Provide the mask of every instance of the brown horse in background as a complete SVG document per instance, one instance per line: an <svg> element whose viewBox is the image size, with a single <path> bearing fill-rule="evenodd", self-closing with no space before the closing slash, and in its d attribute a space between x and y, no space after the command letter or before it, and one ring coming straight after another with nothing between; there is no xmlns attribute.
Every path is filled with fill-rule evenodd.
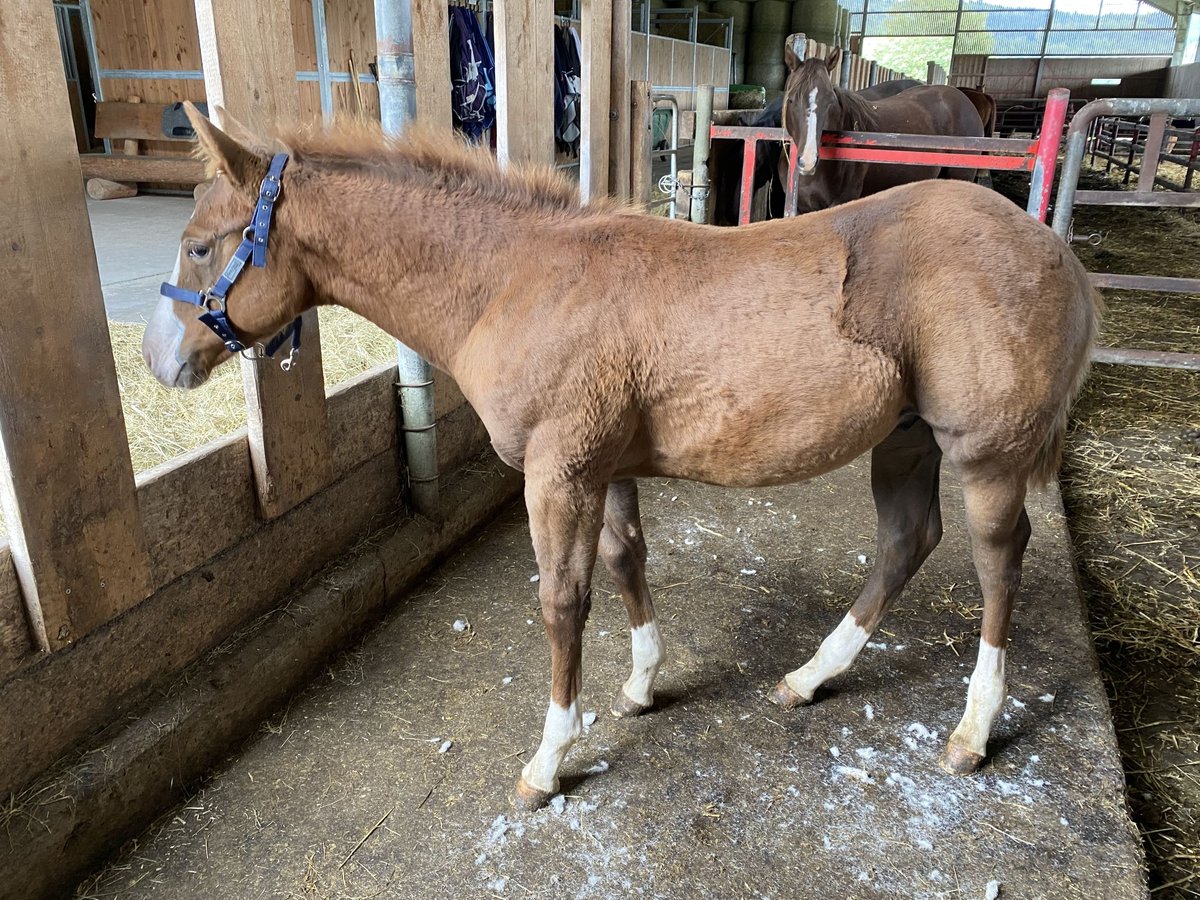
<svg viewBox="0 0 1200 900"><path fill-rule="evenodd" d="M365 126L272 142L222 131L186 105L215 182L200 199L183 235L175 272L181 292L197 292L204 305L165 299L144 333L143 356L158 379L168 386L196 387L231 354L198 317L217 302L208 292L239 245L260 196L277 195L265 268L247 267L220 306L242 345L266 339L316 303L336 303L359 313L452 375L486 426L499 457L525 474L525 496L540 578L538 591L551 652L550 700L540 745L521 773L515 798L526 807L538 806L557 790L560 765L581 731L582 640L597 555L603 560L628 609L634 669L611 705L618 717L649 709L664 651L645 573L647 550L638 511L636 477L673 477L739 488L813 479L870 451L872 489L878 513L877 561L856 602L810 660L781 679L772 697L785 708L811 702L819 685L848 667L942 535L938 476L943 458L962 481L972 552L984 602L981 642L962 720L949 739L944 762L952 772L971 772L984 760L990 728L1003 703L1009 621L1031 525L1023 507L1028 485L1055 477L1071 399L1084 378L1098 316L1087 274L1063 240L1001 196L969 183L939 182L902 187L828 211L735 229L700 226L643 215L603 201L580 208L577 190L549 168L502 170L488 152L466 148L445 129L389 141ZM288 155L281 188L260 190L274 152Z"/></svg>
<svg viewBox="0 0 1200 900"><path fill-rule="evenodd" d="M973 169L834 161L819 162L819 148L823 131L858 131L983 137L984 122L971 99L959 89L941 85L918 86L888 98L870 101L837 86L830 77L840 64L841 50L835 50L827 61L817 59L799 60L789 46L784 53L790 72L784 89L783 124L797 147L797 210L803 212L823 209L907 183L936 178L970 181L976 176Z"/></svg>

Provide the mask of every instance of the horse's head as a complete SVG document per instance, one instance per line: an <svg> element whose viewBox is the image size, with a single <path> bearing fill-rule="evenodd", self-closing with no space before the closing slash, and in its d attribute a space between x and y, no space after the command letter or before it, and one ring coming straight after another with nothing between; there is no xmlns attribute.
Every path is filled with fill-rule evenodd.
<svg viewBox="0 0 1200 900"><path fill-rule="evenodd" d="M827 130L841 130L844 116L839 95L830 75L840 67L841 49L836 49L828 60L814 59L800 60L789 45L785 50L785 60L790 71L785 86L782 114L782 123L799 149L798 170L801 175L813 175L818 163L821 134Z"/></svg>
<svg viewBox="0 0 1200 900"><path fill-rule="evenodd" d="M313 303L313 289L297 263L298 247L288 228L287 184L295 173L295 166L285 171L282 180L285 186L269 215L269 229L250 227L261 204L260 189L272 165L272 149L225 115L223 123L230 133L220 130L190 104L184 104L214 179L198 196L195 210L183 233L171 282L178 290L170 292L185 299L162 298L143 335L143 357L156 378L165 386L189 389L204 383L213 369L233 355L228 341L221 338L200 317L224 311L224 322L232 332L234 349L240 343L250 348L276 334ZM249 257L248 248L241 248L245 237L254 242L269 235L266 266L256 265L263 259L244 259L245 267L230 289L213 291L236 253Z"/></svg>

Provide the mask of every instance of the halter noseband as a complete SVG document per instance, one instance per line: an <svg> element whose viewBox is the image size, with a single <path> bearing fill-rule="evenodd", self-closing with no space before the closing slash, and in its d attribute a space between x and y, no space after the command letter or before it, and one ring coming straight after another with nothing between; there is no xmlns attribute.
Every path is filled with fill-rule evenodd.
<svg viewBox="0 0 1200 900"><path fill-rule="evenodd" d="M165 282L160 285L160 293L167 298L187 303L206 311L198 319L218 336L231 353L243 353L250 348L238 338L226 311L228 292L236 282L249 260L254 267L265 268L267 259L267 247L274 206L282 191L281 176L289 158L286 153L278 153L272 158L267 175L262 182L251 223L243 232L243 239L214 285L206 291L193 291ZM281 362L281 369L289 370L300 350L302 319L298 317L265 345L256 345L268 359L290 338L292 343L290 355Z"/></svg>

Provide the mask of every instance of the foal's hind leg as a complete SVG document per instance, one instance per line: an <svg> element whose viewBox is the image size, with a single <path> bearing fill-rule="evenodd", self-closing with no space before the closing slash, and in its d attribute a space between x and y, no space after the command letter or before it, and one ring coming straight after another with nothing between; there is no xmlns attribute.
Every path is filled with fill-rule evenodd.
<svg viewBox="0 0 1200 900"><path fill-rule="evenodd" d="M604 524L599 543L599 552L627 607L632 647L632 674L614 698L611 708L614 715L621 717L637 715L652 705L654 680L665 656L665 647L659 632L645 574L646 546L641 527L636 480L610 482L604 510Z"/></svg>
<svg viewBox="0 0 1200 900"><path fill-rule="evenodd" d="M992 725L1006 698L1005 658L1012 603L1020 582L1022 558L1031 532L1029 520L1024 508L1026 473L1022 471L984 476L964 472L964 496L973 557L985 601L977 663L970 680L966 708L962 720L950 737L943 762L945 768L956 774L968 774L976 770L986 756L986 746Z"/></svg>
<svg viewBox="0 0 1200 900"><path fill-rule="evenodd" d="M815 656L801 668L786 675L775 689L773 701L787 708L811 702L818 686L848 668L909 580L940 541L942 531L939 497L939 472L941 453L926 422L919 420L908 429L898 429L872 450L872 489L877 509L877 561L862 591L841 623L823 642Z"/></svg>

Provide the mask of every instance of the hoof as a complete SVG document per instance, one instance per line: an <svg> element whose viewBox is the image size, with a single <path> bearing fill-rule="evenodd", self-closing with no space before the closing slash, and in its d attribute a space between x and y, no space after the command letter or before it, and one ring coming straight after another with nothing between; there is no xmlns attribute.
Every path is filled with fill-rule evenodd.
<svg viewBox="0 0 1200 900"><path fill-rule="evenodd" d="M618 718L623 718L634 717L640 714L650 707L639 703L627 696L622 688L618 693L614 699L611 706L611 711L614 716Z"/></svg>
<svg viewBox="0 0 1200 900"><path fill-rule="evenodd" d="M785 680L781 680L776 686L770 697L770 701L785 709L793 709L797 707L809 704L811 701L804 698L788 686Z"/></svg>
<svg viewBox="0 0 1200 900"><path fill-rule="evenodd" d="M513 807L517 810L523 812L534 812L545 806L551 796L551 792L542 791L531 786L521 777L518 781L513 792L510 797Z"/></svg>
<svg viewBox="0 0 1200 900"><path fill-rule="evenodd" d="M960 775L967 775L974 774L984 762L985 757L981 755L952 744L948 744L941 761L942 768L951 774Z"/></svg>

